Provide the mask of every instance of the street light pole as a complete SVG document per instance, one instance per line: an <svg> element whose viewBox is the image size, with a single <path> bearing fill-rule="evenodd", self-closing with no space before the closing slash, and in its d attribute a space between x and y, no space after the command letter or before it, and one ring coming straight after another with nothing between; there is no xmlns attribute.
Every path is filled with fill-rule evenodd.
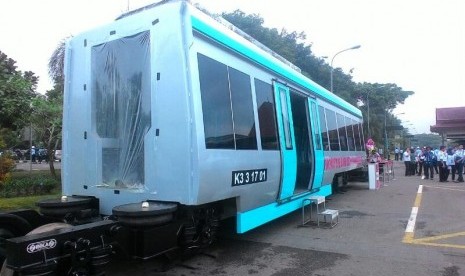
<svg viewBox="0 0 465 276"><path fill-rule="evenodd" d="M330 67L331 67L330 76L330 90L333 94L333 62L336 56L341 53L347 51L351 50L358 49L362 46L361 45L357 45L352 47L351 47L340 51L335 54L334 55L331 60Z"/></svg>
<svg viewBox="0 0 465 276"><path fill-rule="evenodd" d="M367 121L368 133L368 137L371 138L373 137L371 137L370 120L370 114L369 97L369 92L367 92Z"/></svg>

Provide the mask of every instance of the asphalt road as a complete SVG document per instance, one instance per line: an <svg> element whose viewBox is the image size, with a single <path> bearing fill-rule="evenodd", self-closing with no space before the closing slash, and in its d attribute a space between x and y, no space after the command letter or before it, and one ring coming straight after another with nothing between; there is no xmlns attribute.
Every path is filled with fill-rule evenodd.
<svg viewBox="0 0 465 276"><path fill-rule="evenodd" d="M235 234L233 222L224 224L218 242L205 252L188 259L172 263L169 269L163 272L160 260L151 260L143 262L115 262L107 271L107 275L162 275L166 276L187 275L321 275L331 276L366 275L448 276L465 275L465 215L463 211L465 200L465 184L452 182L440 183L436 180L422 180L418 176L403 177L403 163L399 162L395 164L396 178L377 190L368 190L368 183L350 183L344 193L331 196L326 202L326 207L339 210L339 224L331 229L300 226L302 218L300 210L242 235ZM417 205L418 214L415 221L414 232L406 235L407 224L412 220L413 205ZM418 195L420 184L424 193Z"/></svg>
<svg viewBox="0 0 465 276"><path fill-rule="evenodd" d="M15 169L18 170L28 171L31 170L49 170L49 164L45 162L39 163L32 163L32 164L29 162L18 162L20 163L16 163L16 165ZM57 169L61 169L61 162L55 161L54 164L54 168Z"/></svg>

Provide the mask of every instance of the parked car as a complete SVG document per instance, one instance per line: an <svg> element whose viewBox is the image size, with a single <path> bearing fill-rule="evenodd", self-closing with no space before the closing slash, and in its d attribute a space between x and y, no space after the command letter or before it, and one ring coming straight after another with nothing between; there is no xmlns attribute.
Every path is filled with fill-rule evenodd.
<svg viewBox="0 0 465 276"><path fill-rule="evenodd" d="M54 159L60 162L61 162L62 154L62 150L55 150L54 157Z"/></svg>

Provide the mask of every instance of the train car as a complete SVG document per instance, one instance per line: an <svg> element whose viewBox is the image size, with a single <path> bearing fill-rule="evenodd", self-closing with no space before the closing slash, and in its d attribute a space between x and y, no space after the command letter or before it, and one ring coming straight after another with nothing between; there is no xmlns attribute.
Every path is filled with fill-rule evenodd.
<svg viewBox="0 0 465 276"><path fill-rule="evenodd" d="M330 196L340 179L364 166L365 157L361 111L306 77L294 66L227 22L199 10L186 1L164 1L125 14L109 24L73 37L66 43L62 170L63 192L62 198L38 202L39 213L29 210L0 215L1 248L5 251L7 268L29 275L57 270L66 265L89 275L98 275L116 248L135 258L145 259L175 251L187 251L209 245L215 238L221 219L235 217L238 233L243 233L301 208L307 198L315 195ZM54 223L45 230L26 233L47 223Z"/></svg>

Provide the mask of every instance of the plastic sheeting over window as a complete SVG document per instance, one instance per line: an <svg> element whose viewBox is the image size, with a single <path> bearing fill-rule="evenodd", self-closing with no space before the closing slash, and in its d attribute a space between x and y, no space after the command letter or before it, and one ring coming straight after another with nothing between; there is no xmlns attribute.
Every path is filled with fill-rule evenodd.
<svg viewBox="0 0 465 276"><path fill-rule="evenodd" d="M94 130L98 137L101 148L102 183L96 183L100 186L121 189L144 189L144 138L151 126L150 71L150 34L148 30L135 35L118 39L92 47L91 55L92 61L92 79L93 117Z"/></svg>

